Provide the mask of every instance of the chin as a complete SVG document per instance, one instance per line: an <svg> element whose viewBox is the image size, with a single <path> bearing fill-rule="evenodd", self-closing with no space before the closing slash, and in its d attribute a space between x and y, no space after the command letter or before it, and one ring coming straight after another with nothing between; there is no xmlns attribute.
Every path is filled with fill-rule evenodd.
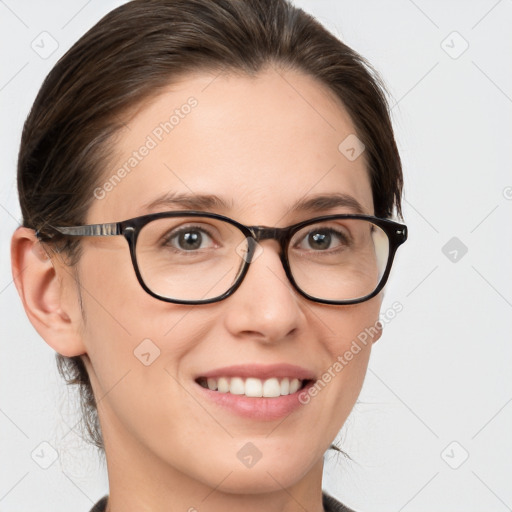
<svg viewBox="0 0 512 512"><path fill-rule="evenodd" d="M217 482L210 482L209 485L219 491L229 494L265 494L280 491L284 488L289 488L299 481L304 475L297 467L293 468L289 467L285 475L283 475L281 466L274 472L272 466L266 466L259 469L254 468L248 469L231 469L232 473L223 481L221 485Z"/></svg>
<svg viewBox="0 0 512 512"><path fill-rule="evenodd" d="M254 448L250 448L251 442L245 443L241 446L250 446L244 451L240 450L240 455L233 458L226 458L226 452L210 455L214 457L220 457L216 462L210 461L206 484L215 487L219 486L218 490L226 493L243 494L255 494L275 492L292 486L301 480L313 467L319 460L323 460L322 456L316 459L306 449L302 450L296 449L303 443L294 443L295 448L287 449L281 445L281 449L273 449L269 446L264 447L264 441L260 440L258 445L262 447L260 458L256 460L257 455ZM249 456L245 461L245 453L251 453L253 449L256 456L252 461ZM219 479L212 482L212 474ZM220 486L218 481L225 477Z"/></svg>

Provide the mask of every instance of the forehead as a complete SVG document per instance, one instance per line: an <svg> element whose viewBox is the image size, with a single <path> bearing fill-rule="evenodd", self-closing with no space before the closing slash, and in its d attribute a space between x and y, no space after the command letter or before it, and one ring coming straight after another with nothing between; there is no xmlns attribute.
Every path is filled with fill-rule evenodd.
<svg viewBox="0 0 512 512"><path fill-rule="evenodd" d="M179 195L215 195L223 199L221 203L204 204L211 210L230 215L243 223L270 224L291 215L290 208L300 200L317 195L336 194L351 197L359 203L365 213L373 213L371 188L363 151L359 158L349 158L338 147L355 136L355 127L342 104L328 89L315 79L295 71L269 68L255 76L205 73L188 76L150 98L125 120L125 126L112 142L112 159L98 184L87 221L92 223L117 221L147 213L149 204L153 211L170 209L158 198Z"/></svg>

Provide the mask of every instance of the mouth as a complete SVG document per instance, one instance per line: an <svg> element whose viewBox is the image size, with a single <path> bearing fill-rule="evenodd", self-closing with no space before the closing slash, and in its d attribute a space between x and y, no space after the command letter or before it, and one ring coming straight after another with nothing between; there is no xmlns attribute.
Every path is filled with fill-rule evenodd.
<svg viewBox="0 0 512 512"><path fill-rule="evenodd" d="M220 377L200 377L196 379L196 383L208 390L220 393L245 396L251 398L276 398L283 396L291 395L299 392L311 383L313 379L301 379L294 377L273 377L262 379L255 377L222 376Z"/></svg>
<svg viewBox="0 0 512 512"><path fill-rule="evenodd" d="M198 394L204 399L232 414L255 421L267 421L280 420L295 412L299 414L305 410L299 396L316 382L317 373L305 367L286 363L267 365L251 363L218 368L196 374L195 382Z"/></svg>

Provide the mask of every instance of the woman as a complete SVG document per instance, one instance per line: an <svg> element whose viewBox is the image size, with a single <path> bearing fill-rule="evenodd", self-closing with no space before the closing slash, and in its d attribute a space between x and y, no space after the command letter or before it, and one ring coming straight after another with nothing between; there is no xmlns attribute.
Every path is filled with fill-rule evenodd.
<svg viewBox="0 0 512 512"><path fill-rule="evenodd" d="M402 172L384 95L375 75L363 60L306 14L283 0L136 0L114 10L82 37L56 65L42 86L24 128L19 157L18 184L24 224L13 234L12 257L16 285L28 316L39 333L57 353L61 373L80 387L84 417L94 443L105 451L110 491L92 510L114 512L179 510L318 511L349 510L322 491L323 456L354 406L363 382L372 344L380 337L379 308L395 251L406 239L406 227L389 219L400 212Z"/></svg>

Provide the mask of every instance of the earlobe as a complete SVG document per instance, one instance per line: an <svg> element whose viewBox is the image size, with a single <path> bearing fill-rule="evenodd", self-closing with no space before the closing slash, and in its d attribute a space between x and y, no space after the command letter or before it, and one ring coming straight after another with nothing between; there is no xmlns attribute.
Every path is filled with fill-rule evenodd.
<svg viewBox="0 0 512 512"><path fill-rule="evenodd" d="M11 244L11 259L13 279L28 317L35 329L52 348L64 356L70 357L86 353L80 334L79 323L81 316L78 304L69 299L74 295L64 288L74 285L68 271L59 271L58 265L65 265L61 262L55 262L36 236L32 229L20 227L13 234Z"/></svg>
<svg viewBox="0 0 512 512"><path fill-rule="evenodd" d="M375 325L377 332L373 335L372 336L372 344L376 343L380 338L382 334L384 326L383 325L381 321L377 321Z"/></svg>

